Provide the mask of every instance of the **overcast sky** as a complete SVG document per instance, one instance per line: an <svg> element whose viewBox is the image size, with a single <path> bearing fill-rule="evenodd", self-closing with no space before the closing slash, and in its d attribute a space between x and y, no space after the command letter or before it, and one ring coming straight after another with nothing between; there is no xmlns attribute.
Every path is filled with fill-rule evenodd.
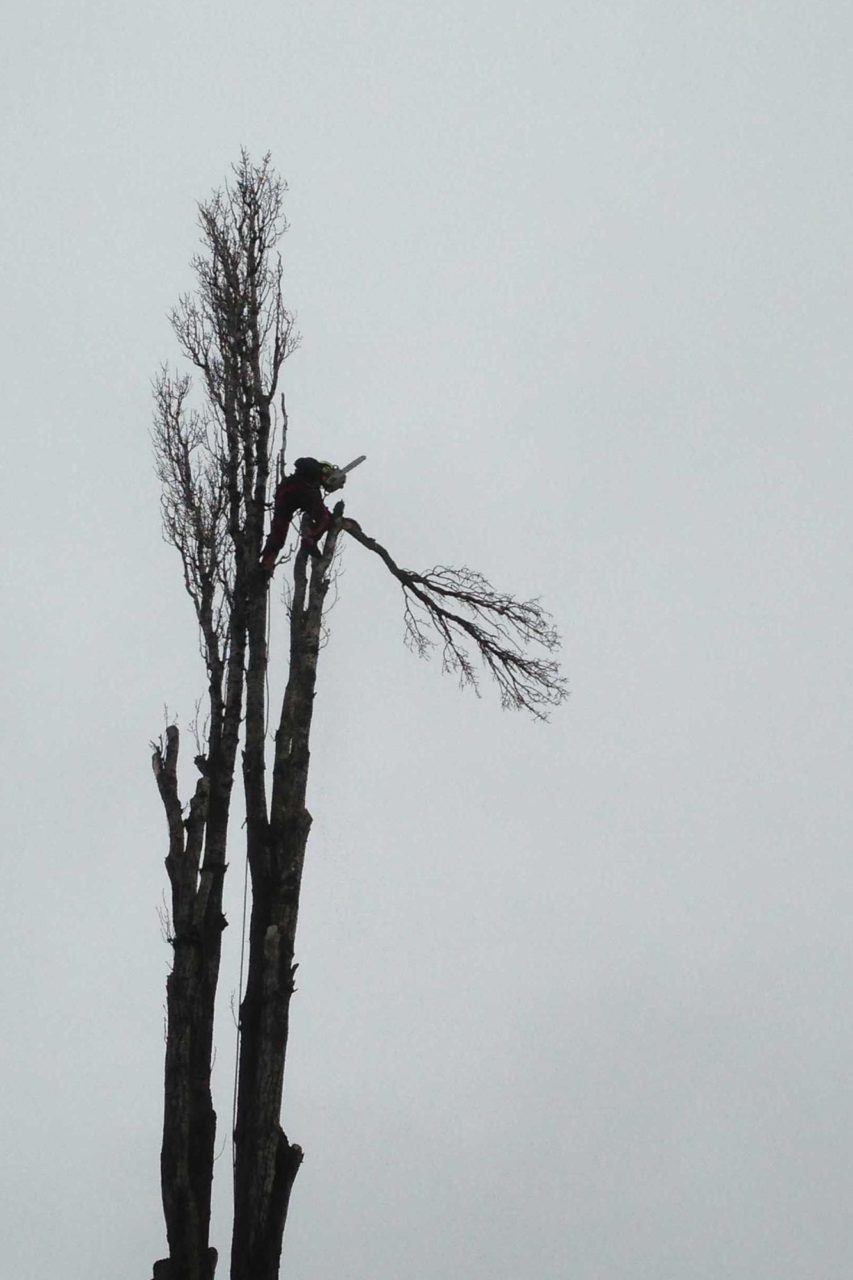
<svg viewBox="0 0 853 1280"><path fill-rule="evenodd" d="M853 1270L851 1052L851 629L853 18L848 4L718 0L555 3L472 0L120 5L37 0L7 13L0 53L3 599L3 950L0 1227L4 1274L28 1280L146 1280L165 1243L159 1199L163 996L170 955L158 929L167 830L148 761L165 709L186 728L205 683L176 557L162 542L148 435L153 372L178 354L165 315L191 278L196 203L224 180L242 145L272 158L289 183L286 288L304 343L285 369L293 456L369 457L347 486L348 510L407 567L468 563L510 591L543 597L562 633L571 700L543 727L502 711L488 688L480 701L403 648L399 593L379 562L351 541L321 668L309 800L314 819L305 876L284 1128L305 1150L284 1241L289 1280L847 1280ZM229 1253L230 1118L243 852L235 823L214 1083L221 1141L212 1242ZM282 644L273 653L272 694L281 695Z"/></svg>

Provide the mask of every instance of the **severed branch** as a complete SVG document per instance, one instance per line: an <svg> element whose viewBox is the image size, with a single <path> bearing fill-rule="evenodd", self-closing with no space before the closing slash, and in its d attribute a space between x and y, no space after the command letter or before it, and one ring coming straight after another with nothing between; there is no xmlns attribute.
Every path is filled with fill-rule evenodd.
<svg viewBox="0 0 853 1280"><path fill-rule="evenodd" d="M511 595L497 591L480 572L469 569L437 566L423 574L400 568L383 545L364 533L357 521L344 516L339 527L379 557L403 588L406 643L421 657L427 657L434 645L441 644L443 671L457 674L461 686L470 686L479 694L479 682L474 660L477 654L497 685L503 707L528 711L538 720L547 720L547 709L559 705L569 694L556 658L531 656L528 648L534 644L550 655L560 648L560 638L548 614L537 600L519 601Z"/></svg>

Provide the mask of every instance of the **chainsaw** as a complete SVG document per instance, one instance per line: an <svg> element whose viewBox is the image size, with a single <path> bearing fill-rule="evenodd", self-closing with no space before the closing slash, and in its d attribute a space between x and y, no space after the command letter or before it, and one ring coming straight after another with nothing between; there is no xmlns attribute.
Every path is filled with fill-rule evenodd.
<svg viewBox="0 0 853 1280"><path fill-rule="evenodd" d="M366 460L366 455L360 455L345 466L340 468L336 468L327 475L322 482L324 489L330 492L336 491L342 488L346 482L347 475L356 467Z"/></svg>

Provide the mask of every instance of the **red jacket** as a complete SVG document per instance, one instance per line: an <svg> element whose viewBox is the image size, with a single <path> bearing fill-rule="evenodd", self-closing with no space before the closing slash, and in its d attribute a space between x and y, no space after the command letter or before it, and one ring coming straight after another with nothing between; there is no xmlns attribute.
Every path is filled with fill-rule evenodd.
<svg viewBox="0 0 853 1280"><path fill-rule="evenodd" d="M316 541L329 527L332 517L323 500L323 496L319 487L293 475L284 479L279 485L275 494L274 511L270 532L261 555L278 554L284 544L290 524L296 512L302 510L309 516L312 526L310 533L311 541Z"/></svg>

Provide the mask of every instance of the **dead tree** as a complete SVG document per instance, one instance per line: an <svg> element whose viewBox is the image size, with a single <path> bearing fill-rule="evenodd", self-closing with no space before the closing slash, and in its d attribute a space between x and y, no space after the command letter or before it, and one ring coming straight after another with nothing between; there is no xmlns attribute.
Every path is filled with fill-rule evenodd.
<svg viewBox="0 0 853 1280"><path fill-rule="evenodd" d="M208 1242L215 1125L210 1089L214 997L219 968L229 808L240 735L246 816L246 850L252 890L247 977L239 1014L240 1045L234 1142L234 1210L231 1280L277 1280L289 1200L303 1151L286 1137L280 1123L301 880L311 819L306 806L311 730L324 611L338 540L347 534L379 557L403 589L407 641L423 657L438 643L445 668L476 689L478 659L497 683L503 705L544 717L566 694L555 659L558 637L541 605L498 592L475 570L438 567L422 574L404 569L338 505L318 559L301 547L292 562L287 681L271 754L271 786L267 787L266 616L269 582L259 563L275 427L273 404L281 364L296 343L291 320L281 301L281 266L273 251L283 228L282 187L265 160L256 168L244 154L232 185L200 209L205 253L195 261L198 291L178 306L172 321L184 354L202 375L205 407L191 410L189 379L163 372L156 384L155 450L163 488L164 532L180 553L186 587L196 611L208 680L206 749L195 758L201 776L185 815L177 791L178 729L171 725L154 751L154 768L168 823L174 963L167 985L168 1016L161 1181L170 1257L156 1264L157 1280L200 1280L211 1277L217 1255Z"/></svg>
<svg viewBox="0 0 853 1280"><path fill-rule="evenodd" d="M154 769L169 825L173 967L167 983L167 1031L161 1185L169 1251L169 1280L201 1280L210 1273L209 1224L216 1120L210 1092L214 1005L221 953L222 898L230 806L246 686L246 661L266 661L261 651L266 585L256 570L264 522L273 433L273 407L281 365L296 344L295 330L281 298L282 264L275 247L285 228L282 206L284 187L265 159L257 166L243 153L232 184L199 207L203 251L194 261L197 291L182 298L170 317L182 352L201 377L204 395L201 409L190 405L190 377L162 371L155 383L154 451L161 486L164 536L180 553L185 585L194 606L207 675L206 741L195 760L201 775L186 819L183 815L177 785L178 729L171 725L153 754Z"/></svg>

